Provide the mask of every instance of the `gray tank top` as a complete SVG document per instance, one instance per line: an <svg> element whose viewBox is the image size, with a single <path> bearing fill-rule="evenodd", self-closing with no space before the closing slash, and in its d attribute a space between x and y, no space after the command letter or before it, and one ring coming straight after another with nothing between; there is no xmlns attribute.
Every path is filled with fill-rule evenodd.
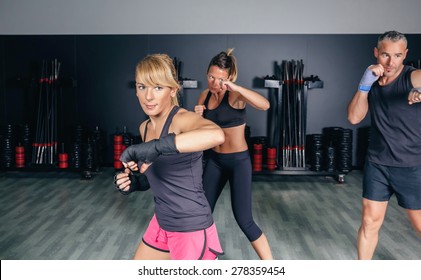
<svg viewBox="0 0 421 280"><path fill-rule="evenodd" d="M369 93L369 109L371 117L371 132L368 153L368 161L388 166L403 167L412 167L421 165L421 103L409 105L407 100L409 92L413 87L410 77L415 68L409 66L405 66L401 73L395 81L385 86L380 86L377 81L372 87Z"/></svg>
<svg viewBox="0 0 421 280"><path fill-rule="evenodd" d="M202 152L195 152L191 153L180 153L175 155L161 156L149 166L145 173L147 177L154 195L155 203L155 213L159 224L164 230L171 231L184 232L201 230L207 228L213 224L213 220L210 207L204 193L202 182ZM175 106L170 113L161 132L160 137L168 135L168 130L174 116L178 111L180 107ZM144 140L146 138L148 123L145 127Z"/></svg>

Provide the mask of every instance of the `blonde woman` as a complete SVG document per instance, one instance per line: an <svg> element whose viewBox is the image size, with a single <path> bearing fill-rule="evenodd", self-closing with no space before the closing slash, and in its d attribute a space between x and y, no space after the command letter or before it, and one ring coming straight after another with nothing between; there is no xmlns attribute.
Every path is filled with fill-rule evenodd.
<svg viewBox="0 0 421 280"><path fill-rule="evenodd" d="M130 146L124 151L120 158L126 170L116 176L116 185L121 192L130 192L137 187L137 182L130 173L139 171L146 176L154 196L155 204L155 212L134 256L135 259L199 259L212 260L223 254L209 204L204 194L202 183L202 151L224 143L224 133L218 126L196 114L188 111L177 106L177 95L179 87L172 59L167 55L161 53L147 56L139 62L136 68L136 93L141 107L149 119L141 124L139 130L144 143Z"/></svg>

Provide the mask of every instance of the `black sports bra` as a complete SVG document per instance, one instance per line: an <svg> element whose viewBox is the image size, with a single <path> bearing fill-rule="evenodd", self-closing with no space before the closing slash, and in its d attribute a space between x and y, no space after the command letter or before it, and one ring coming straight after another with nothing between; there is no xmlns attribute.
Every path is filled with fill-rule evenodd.
<svg viewBox="0 0 421 280"><path fill-rule="evenodd" d="M239 126L246 123L246 112L245 108L241 109L237 109L230 106L229 101L229 91L226 91L224 95L223 99L219 105L214 109L208 109L204 110L204 117L212 121L218 125L222 128L227 128L232 127ZM209 100L211 96L211 92L209 91L204 102L207 109Z"/></svg>

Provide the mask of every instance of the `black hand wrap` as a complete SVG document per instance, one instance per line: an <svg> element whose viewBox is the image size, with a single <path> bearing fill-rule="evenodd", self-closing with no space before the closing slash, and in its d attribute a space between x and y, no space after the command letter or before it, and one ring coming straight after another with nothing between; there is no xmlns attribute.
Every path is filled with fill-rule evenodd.
<svg viewBox="0 0 421 280"><path fill-rule="evenodd" d="M117 181L116 174L114 177L114 184L116 188L121 194L126 195L136 191L145 191L149 189L150 187L149 183L147 179L146 175L139 173L140 174L132 175L134 174L129 174L130 185L128 190L124 190L120 189L116 182Z"/></svg>
<svg viewBox="0 0 421 280"><path fill-rule="evenodd" d="M159 139L155 139L151 141L129 146L124 151L121 155L120 158L121 161L126 163L130 161L134 161L139 163L139 167L143 163L151 163L155 161L160 155L173 155L179 153L176 147L175 142L175 133L171 133Z"/></svg>

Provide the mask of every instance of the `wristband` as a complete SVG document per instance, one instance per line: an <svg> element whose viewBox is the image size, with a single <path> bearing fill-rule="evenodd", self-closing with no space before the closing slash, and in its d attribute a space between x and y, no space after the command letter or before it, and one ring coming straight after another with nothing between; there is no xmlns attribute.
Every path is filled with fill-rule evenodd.
<svg viewBox="0 0 421 280"><path fill-rule="evenodd" d="M359 85L359 91L363 92L367 92L368 94L369 90L370 92L371 86L363 85Z"/></svg>

